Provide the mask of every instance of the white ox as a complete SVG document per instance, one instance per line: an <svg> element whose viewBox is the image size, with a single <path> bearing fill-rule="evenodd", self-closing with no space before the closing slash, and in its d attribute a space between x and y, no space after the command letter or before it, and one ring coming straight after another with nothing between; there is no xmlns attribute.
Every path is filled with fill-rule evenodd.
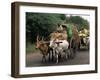
<svg viewBox="0 0 100 80"><path fill-rule="evenodd" d="M50 45L49 45L53 50L54 56L57 64L59 62L59 58L58 58L60 54L61 58L64 57L67 59L68 59L68 54L69 56L68 50L69 44L67 40L63 40L55 39L56 40L52 40L50 41Z"/></svg>

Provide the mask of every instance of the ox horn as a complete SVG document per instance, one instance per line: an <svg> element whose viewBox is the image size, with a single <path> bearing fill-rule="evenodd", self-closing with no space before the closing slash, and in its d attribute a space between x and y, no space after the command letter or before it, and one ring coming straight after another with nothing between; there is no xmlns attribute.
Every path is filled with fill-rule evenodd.
<svg viewBox="0 0 100 80"><path fill-rule="evenodd" d="M39 41L39 35L37 35L36 41Z"/></svg>
<svg viewBox="0 0 100 80"><path fill-rule="evenodd" d="M44 37L42 37L42 41L44 41Z"/></svg>

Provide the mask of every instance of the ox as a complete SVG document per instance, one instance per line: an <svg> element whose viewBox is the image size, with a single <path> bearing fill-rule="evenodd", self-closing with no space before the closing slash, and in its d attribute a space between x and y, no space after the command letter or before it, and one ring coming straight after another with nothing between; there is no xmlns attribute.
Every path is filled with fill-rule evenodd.
<svg viewBox="0 0 100 80"><path fill-rule="evenodd" d="M67 55L68 51L69 44L68 41L65 39L67 39L67 35L64 36L64 33L61 33L55 32L50 35L51 37L50 41L50 45L49 45L53 50L53 55L55 56L55 60L57 64L59 61L59 55L62 57L60 58L65 57L67 60L68 56L68 53Z"/></svg>
<svg viewBox="0 0 100 80"><path fill-rule="evenodd" d="M46 42L42 39L43 40L39 40L39 36L37 36L36 45L36 49L39 49L40 50L42 55L43 55L42 59L43 63L45 61L46 63L46 57L49 53L49 46L48 42Z"/></svg>

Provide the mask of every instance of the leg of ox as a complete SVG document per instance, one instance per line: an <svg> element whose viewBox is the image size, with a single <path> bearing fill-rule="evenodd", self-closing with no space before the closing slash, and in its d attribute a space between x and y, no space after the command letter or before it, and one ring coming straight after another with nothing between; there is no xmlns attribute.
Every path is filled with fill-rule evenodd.
<svg viewBox="0 0 100 80"><path fill-rule="evenodd" d="M56 49L55 52L55 59L56 65L58 62L58 57L59 53Z"/></svg>
<svg viewBox="0 0 100 80"><path fill-rule="evenodd" d="M43 55L42 60L42 62L46 62L46 57L47 56Z"/></svg>
<svg viewBox="0 0 100 80"><path fill-rule="evenodd" d="M56 65L58 62L58 53L56 56Z"/></svg>
<svg viewBox="0 0 100 80"><path fill-rule="evenodd" d="M65 55L65 59L68 60L69 59L71 54L69 49L67 49Z"/></svg>
<svg viewBox="0 0 100 80"><path fill-rule="evenodd" d="M48 51L49 55L48 54L49 57L49 61L53 61L53 49L51 48L49 48L49 53Z"/></svg>

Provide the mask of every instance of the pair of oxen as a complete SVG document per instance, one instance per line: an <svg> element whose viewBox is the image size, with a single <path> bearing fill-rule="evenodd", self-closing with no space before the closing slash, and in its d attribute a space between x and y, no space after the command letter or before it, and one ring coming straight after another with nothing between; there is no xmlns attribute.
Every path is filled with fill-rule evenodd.
<svg viewBox="0 0 100 80"><path fill-rule="evenodd" d="M43 54L42 61L45 62L47 61L46 57L48 56L49 61L53 61L53 62L57 63L62 59L68 60L68 58L74 58L75 54L79 44L80 40L79 35L78 37L78 32L76 26L73 26L72 31L73 35L72 33L72 37L69 41L67 38L67 32L65 31L60 31L62 32L56 31L54 31L54 32L50 34L50 41L45 41L42 39L43 40L39 40L39 34L37 37L36 44L36 48L38 48L41 52L42 56Z"/></svg>

